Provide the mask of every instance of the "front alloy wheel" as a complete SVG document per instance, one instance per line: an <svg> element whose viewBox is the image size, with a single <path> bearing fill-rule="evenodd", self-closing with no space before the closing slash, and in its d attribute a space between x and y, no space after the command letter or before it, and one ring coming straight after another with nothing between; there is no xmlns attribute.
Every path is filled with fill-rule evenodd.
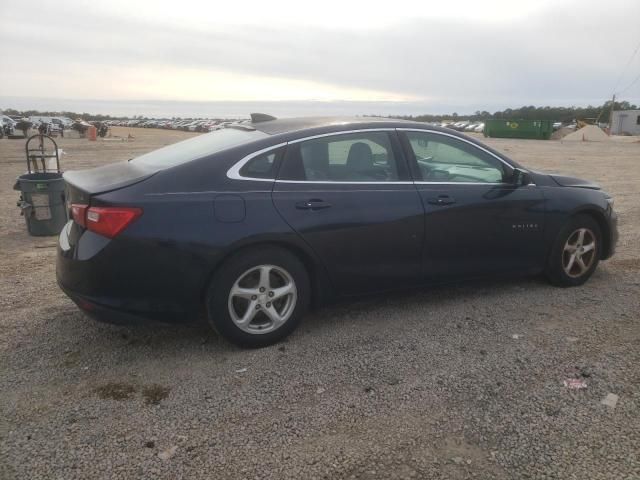
<svg viewBox="0 0 640 480"><path fill-rule="evenodd" d="M559 233L548 259L546 270L546 275L554 285L566 287L581 285L588 280L597 267L601 253L602 235L600 227L597 221L589 215L580 214L571 218Z"/></svg>
<svg viewBox="0 0 640 480"><path fill-rule="evenodd" d="M577 278L585 274L589 270L595 259L596 249L596 238L593 232L587 228L579 228L570 235L565 244L563 252L563 268L568 277Z"/></svg>

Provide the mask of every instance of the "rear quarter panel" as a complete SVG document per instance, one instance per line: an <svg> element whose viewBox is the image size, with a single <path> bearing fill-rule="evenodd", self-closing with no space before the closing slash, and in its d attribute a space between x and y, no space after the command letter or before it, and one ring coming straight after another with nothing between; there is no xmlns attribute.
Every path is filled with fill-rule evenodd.
<svg viewBox="0 0 640 480"><path fill-rule="evenodd" d="M219 158L196 162L160 172L145 181L127 188L106 193L93 198L92 205L104 204L141 207L145 213L119 236L108 244L100 254L106 262L112 262L118 268L106 269L112 277L102 282L113 297L128 297L142 303L137 306L141 309L168 310L192 316L201 310L205 291L215 270L226 257L244 247L267 243L286 245L313 255L302 241L282 219L275 209L271 197L273 181L241 181L227 179L226 172L229 162ZM228 155L233 162L242 157L235 152Z"/></svg>

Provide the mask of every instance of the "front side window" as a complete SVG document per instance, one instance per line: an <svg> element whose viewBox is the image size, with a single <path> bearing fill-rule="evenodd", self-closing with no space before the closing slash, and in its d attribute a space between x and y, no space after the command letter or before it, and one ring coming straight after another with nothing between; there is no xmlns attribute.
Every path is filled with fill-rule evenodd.
<svg viewBox="0 0 640 480"><path fill-rule="evenodd" d="M474 146L457 139L441 135L424 132L406 132L408 142L415 156L419 172L423 181L432 182L477 183L502 183L508 176L507 167L497 159Z"/></svg>
<svg viewBox="0 0 640 480"><path fill-rule="evenodd" d="M387 132L360 132L362 133L345 134L318 138L289 145L285 162L281 170L280 178L291 180L344 182L378 182L395 181L399 178L397 161Z"/></svg>

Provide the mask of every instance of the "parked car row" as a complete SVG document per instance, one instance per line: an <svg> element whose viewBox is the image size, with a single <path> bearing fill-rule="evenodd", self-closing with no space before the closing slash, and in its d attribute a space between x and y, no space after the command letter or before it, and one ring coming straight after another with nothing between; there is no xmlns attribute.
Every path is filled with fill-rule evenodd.
<svg viewBox="0 0 640 480"><path fill-rule="evenodd" d="M484 123L482 122L461 121L457 122L446 122L446 121L436 125L446 128L452 129L458 131L473 132L482 133L484 129Z"/></svg>
<svg viewBox="0 0 640 480"><path fill-rule="evenodd" d="M224 128L229 125L239 123L239 121L231 121L216 119L182 119L178 120L168 119L136 119L132 120L109 120L101 123L110 126L118 126L144 128L156 128L197 132L208 132ZM240 123L250 121L248 120L241 120Z"/></svg>

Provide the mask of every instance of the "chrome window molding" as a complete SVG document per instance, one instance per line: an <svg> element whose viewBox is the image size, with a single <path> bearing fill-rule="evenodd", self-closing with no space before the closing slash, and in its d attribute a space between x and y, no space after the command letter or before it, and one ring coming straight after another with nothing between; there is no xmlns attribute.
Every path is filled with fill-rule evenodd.
<svg viewBox="0 0 640 480"><path fill-rule="evenodd" d="M415 181L414 184L417 185L429 185L433 184L438 185L504 185L506 186L511 184L503 182L442 182L420 181Z"/></svg>
<svg viewBox="0 0 640 480"><path fill-rule="evenodd" d="M243 180L258 181L274 183L274 179L259 178L253 177L245 177L240 175L240 171L243 166L251 160L256 157L273 150L286 146L288 144L285 142L279 144L268 147L252 153L244 157L230 168L227 172L227 178L235 180Z"/></svg>
<svg viewBox="0 0 640 480"><path fill-rule="evenodd" d="M239 172L244 165L257 156L287 145L329 136L368 132L372 132L395 131L395 128L374 128L370 129L361 129L342 131L315 135L277 144L252 153L244 157L230 168L227 172L227 177L234 180L243 180L269 182L304 183L336 183L340 184L349 183L365 183L363 184L392 183L390 182L335 182L293 181L268 179L252 177L247 177L241 176ZM401 182L404 183L412 183L410 182Z"/></svg>
<svg viewBox="0 0 640 480"><path fill-rule="evenodd" d="M287 142L289 144L294 144L299 143L305 141L332 136L351 134L357 133L372 132L384 132L395 131L395 128L372 128L370 129L360 129L344 131L333 132L322 134L315 135L294 140Z"/></svg>
<svg viewBox="0 0 640 480"><path fill-rule="evenodd" d="M298 183L305 184L334 184L339 185L352 184L359 185L357 184L370 185L410 185L415 182L409 181L324 181L302 180L276 180L275 183L298 184Z"/></svg>
<svg viewBox="0 0 640 480"><path fill-rule="evenodd" d="M271 146L252 153L244 157L230 168L227 172L227 177L234 180L255 181L288 184L325 184L346 185L350 184L359 185L405 185L409 184L420 185L511 185L504 182L493 183L485 182L440 182L418 181L329 181L295 180L270 179L241 176L239 172L244 165L257 156L261 155L290 144L294 144L310 140L332 136L369 132L407 131L427 133L450 137L466 143L491 156L512 169L515 167L503 159L492 152L472 142L458 136L444 132L429 129L411 128L372 128L370 129L360 129L332 132L305 137Z"/></svg>

